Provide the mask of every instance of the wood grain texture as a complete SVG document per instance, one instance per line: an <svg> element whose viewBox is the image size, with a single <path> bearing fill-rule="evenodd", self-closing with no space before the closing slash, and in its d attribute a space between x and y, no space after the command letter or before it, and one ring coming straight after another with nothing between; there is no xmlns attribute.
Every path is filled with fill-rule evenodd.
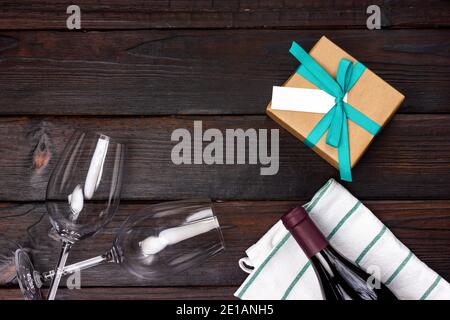
<svg viewBox="0 0 450 320"><path fill-rule="evenodd" d="M224 135L226 129L278 129L278 124L264 116L246 116L206 117L95 118L71 117L19 117L0 118L0 149L4 152L0 160L1 201L41 201L45 199L46 184L53 167L75 128L86 130L101 131L128 143L128 157L122 197L126 200L158 200L203 197L226 200L274 200L307 199L330 177L338 177L338 172L302 143L280 127L279 160L279 172L272 176L260 174L261 165L217 165L194 164L188 165L174 165L171 159L172 149L179 141L171 141L171 134L175 129L184 128L193 133L194 120L202 120L203 130L217 127ZM376 138L360 162L353 170L354 182L346 185L356 196L366 199L448 199L450 187L450 115L397 115Z"/></svg>
<svg viewBox="0 0 450 320"><path fill-rule="evenodd" d="M157 115L190 114L263 114L270 99L273 85L281 85L294 71L299 63L287 52L294 39L308 49L324 34L366 65L407 97L400 109L399 113L449 113L450 87L450 43L448 30L403 30L384 32L361 30L336 31L322 30L309 31L291 30L178 30L174 31L126 31L71 33L57 32L0 32L0 115Z"/></svg>
<svg viewBox="0 0 450 320"><path fill-rule="evenodd" d="M81 272L81 287L141 287L148 286L155 287L178 286L216 286L235 287L241 284L247 275L238 267L237 261L245 255L245 250L254 243L290 208L303 203L302 201L235 201L233 202L214 202L214 209L222 226L226 245L226 250L199 267L177 275L167 276L155 281L139 280L117 265L103 265ZM365 201L364 203L391 229L393 233L421 259L446 279L450 281L450 253L447 249L450 244L450 201ZM57 260L58 243L48 238L46 234L50 227L46 214L45 206L40 203L19 204L3 203L0 210L0 232L31 249L37 267L41 270L51 269ZM145 208L148 204L123 203L118 213L102 232L93 238L87 239L75 245L69 259L69 263L79 261L102 253L110 247L115 233L122 222L129 216ZM108 296L107 290L102 294L97 290L99 299ZM35 224L43 216L42 220L31 228L29 226Z"/></svg>
<svg viewBox="0 0 450 320"><path fill-rule="evenodd" d="M366 28L366 10L369 5L376 4L380 6L382 15L382 24L383 28L410 27L436 27L449 25L450 9L448 1L427 1L411 0L407 2L371 0L358 1L352 0L341 1L293 0L213 0L188 1L184 0L128 1L108 1L80 0L75 3L82 9L82 29L89 29L193 28L290 28L294 27L309 28L325 27L332 28ZM66 8L70 3L63 1L41 1L37 3L30 0L19 1L2 1L0 15L0 29L66 29Z"/></svg>

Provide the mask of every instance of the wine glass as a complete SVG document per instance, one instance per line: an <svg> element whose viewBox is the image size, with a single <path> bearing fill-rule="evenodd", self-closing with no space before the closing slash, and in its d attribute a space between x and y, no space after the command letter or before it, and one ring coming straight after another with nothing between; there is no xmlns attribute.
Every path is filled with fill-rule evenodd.
<svg viewBox="0 0 450 320"><path fill-rule="evenodd" d="M119 264L132 274L140 278L155 280L199 265L225 248L224 241L219 222L213 211L213 206L210 201L198 200L182 200L162 203L145 207L137 213L130 216L122 225L117 233L111 249L102 255L67 266L63 269L62 274L67 275L104 263L111 262ZM53 270L40 274L32 274L35 279L32 283L40 286L43 282L53 280L58 271ZM16 259L22 259L19 249Z"/></svg>
<svg viewBox="0 0 450 320"><path fill-rule="evenodd" d="M125 153L125 145L116 141L104 134L90 132L76 131L71 138L52 173L47 187L46 200L47 209L54 232L62 243L61 252L50 287L47 299L54 300L56 293L70 249L74 243L85 238L93 235L109 222L116 211L119 204ZM23 293L26 299L41 299L39 278L27 253L22 250L18 250L15 257L18 279Z"/></svg>

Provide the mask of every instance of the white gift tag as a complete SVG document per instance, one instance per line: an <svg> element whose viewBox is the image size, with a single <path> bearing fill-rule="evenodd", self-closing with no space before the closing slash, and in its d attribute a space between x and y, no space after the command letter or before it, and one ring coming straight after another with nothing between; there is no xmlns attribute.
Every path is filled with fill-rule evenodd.
<svg viewBox="0 0 450 320"><path fill-rule="evenodd" d="M321 113L327 113L335 104L335 98L324 91L319 89L296 88L292 87L286 87L274 86L272 96L272 104L271 108L275 110L296 111L300 112ZM347 93L344 97L343 101L347 102Z"/></svg>

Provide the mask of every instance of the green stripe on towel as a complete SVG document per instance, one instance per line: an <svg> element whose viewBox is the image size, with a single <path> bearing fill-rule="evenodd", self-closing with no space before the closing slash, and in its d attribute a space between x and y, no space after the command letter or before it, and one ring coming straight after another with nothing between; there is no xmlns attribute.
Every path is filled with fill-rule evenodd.
<svg viewBox="0 0 450 320"><path fill-rule="evenodd" d="M257 270L255 270L252 276L244 287L238 295L239 298L243 298L242 297L264 268L267 264L272 258L286 242L290 237L292 235L288 232L283 238L274 248L270 254L259 267Z"/></svg>
<svg viewBox="0 0 450 320"><path fill-rule="evenodd" d="M282 300L286 300L289 295L295 286L302 277L307 270L311 265L311 263L309 260L303 267L291 283L285 292L281 299Z"/></svg>
<svg viewBox="0 0 450 320"><path fill-rule="evenodd" d="M396 277L405 266L411 258L413 255L411 251L410 250L407 256L401 263L389 278L386 280L385 285L390 285L390 284Z"/></svg>
<svg viewBox="0 0 450 320"><path fill-rule="evenodd" d="M438 275L436 279L426 291L422 296L420 299L421 300L425 300L435 288L437 286L441 279L442 278Z"/></svg>
<svg viewBox="0 0 450 320"><path fill-rule="evenodd" d="M327 237L327 240L330 240L342 226L349 218L359 207L361 204L361 202L359 200L344 216L338 223L335 227Z"/></svg>
<svg viewBox="0 0 450 320"><path fill-rule="evenodd" d="M304 206L305 210L309 213L317 204L318 203L334 180L332 179L330 179L316 194L311 201Z"/></svg>
<svg viewBox="0 0 450 320"><path fill-rule="evenodd" d="M358 257L355 262L355 264L359 265L359 264L364 257L371 249L382 236L386 230L387 228L384 224L382 228L380 231L366 247Z"/></svg>

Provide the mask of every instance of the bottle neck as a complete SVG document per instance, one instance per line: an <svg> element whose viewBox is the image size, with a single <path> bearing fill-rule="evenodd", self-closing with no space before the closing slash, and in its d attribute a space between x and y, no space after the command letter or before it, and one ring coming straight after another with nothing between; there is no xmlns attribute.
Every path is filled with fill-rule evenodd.
<svg viewBox="0 0 450 320"><path fill-rule="evenodd" d="M299 207L294 209L282 217L283 223L303 250L308 258L310 258L329 246L329 243L321 232L310 218L303 207Z"/></svg>

